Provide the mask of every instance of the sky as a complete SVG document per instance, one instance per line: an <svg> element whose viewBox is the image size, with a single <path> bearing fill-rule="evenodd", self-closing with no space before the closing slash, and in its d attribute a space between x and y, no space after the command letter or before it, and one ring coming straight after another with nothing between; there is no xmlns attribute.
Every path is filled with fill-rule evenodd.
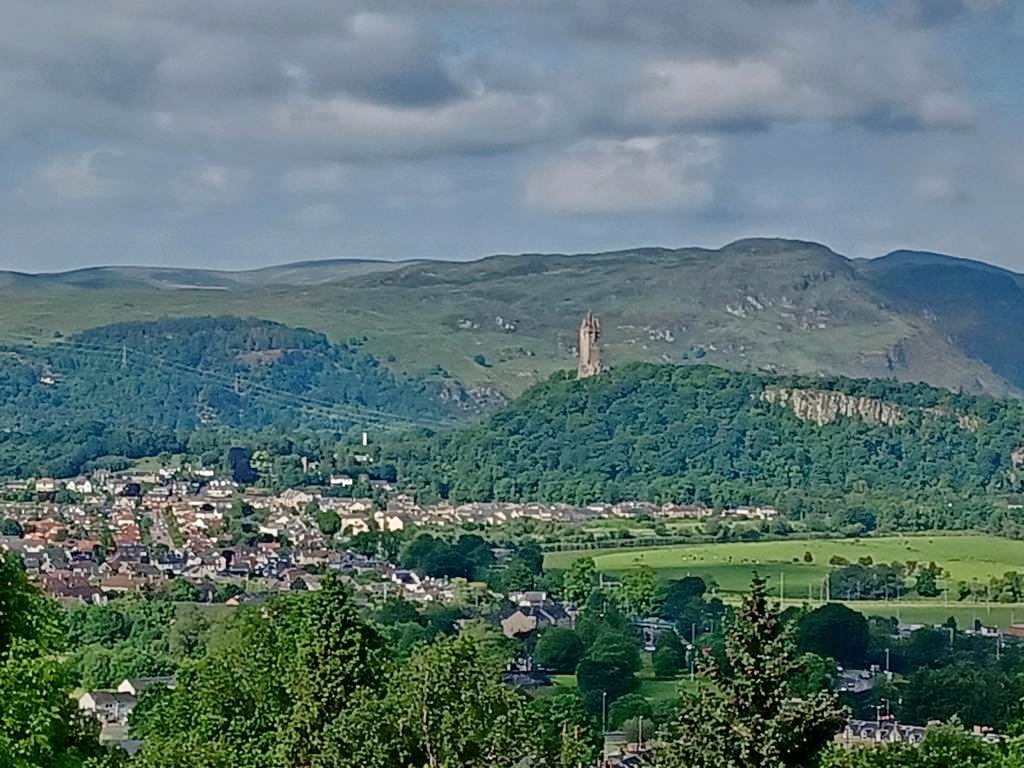
<svg viewBox="0 0 1024 768"><path fill-rule="evenodd" d="M822 242L847 256L877 256L897 248L936 250L1024 270L1024 0L91 0L0 0L0 268L47 272L98 264L138 264L236 269L321 258L470 259L494 253L598 251L641 246L718 246L748 235L791 237Z"/></svg>

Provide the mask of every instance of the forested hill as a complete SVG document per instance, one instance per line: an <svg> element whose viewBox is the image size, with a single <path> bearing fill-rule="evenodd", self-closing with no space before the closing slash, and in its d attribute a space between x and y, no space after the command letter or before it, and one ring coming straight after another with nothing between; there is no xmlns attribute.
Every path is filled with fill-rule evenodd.
<svg viewBox="0 0 1024 768"><path fill-rule="evenodd" d="M103 456L137 457L185 449L197 430L250 432L272 426L279 430L324 430L344 434L347 430L417 425L438 426L448 422L451 412L441 398L439 385L421 380L399 380L356 340L341 344L330 343L322 334L266 321L219 317L152 321L104 326L42 346L10 346L0 349L0 476L23 476L42 473L66 476L81 470L87 462Z"/></svg>
<svg viewBox="0 0 1024 768"><path fill-rule="evenodd" d="M853 494L927 500L930 510L938 497L1019 491L1024 487L1015 463L1024 464L1024 409L1019 401L972 397L918 384L836 378L772 377L708 367L630 364L581 382L557 374L478 426L404 444L395 451L401 475L412 487L457 499L533 499L582 503L628 499L732 504L773 502L792 510Z"/></svg>

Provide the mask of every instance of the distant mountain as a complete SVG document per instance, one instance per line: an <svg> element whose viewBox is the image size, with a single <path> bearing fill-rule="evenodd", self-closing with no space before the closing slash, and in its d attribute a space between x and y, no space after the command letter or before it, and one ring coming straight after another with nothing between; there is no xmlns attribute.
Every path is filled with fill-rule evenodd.
<svg viewBox="0 0 1024 768"><path fill-rule="evenodd" d="M357 340L398 376L430 376L464 386L468 397L490 401L501 395L516 395L560 369L572 368L579 318L590 309L601 317L603 358L612 365L635 361L713 364L729 368L824 376L887 377L994 395L1024 392L1024 340L1014 331L1022 326L1021 276L989 265L935 254L897 252L876 260L850 260L817 243L751 238L715 250L699 248L644 248L605 253L500 255L469 262L427 261L400 263L348 260L300 263L245 272L109 267L51 275L0 274L0 340L45 342L112 322L224 314L275 321L320 331L336 343Z"/></svg>
<svg viewBox="0 0 1024 768"><path fill-rule="evenodd" d="M396 262L362 259L335 259L319 261L308 261L249 270L234 271L179 268L118 266L95 267L55 273L27 273L0 271L0 290L5 288L46 290L64 287L95 290L118 289L156 289L167 290L212 289L226 290L234 288L281 285L286 286L314 285L371 273L399 269L414 262Z"/></svg>

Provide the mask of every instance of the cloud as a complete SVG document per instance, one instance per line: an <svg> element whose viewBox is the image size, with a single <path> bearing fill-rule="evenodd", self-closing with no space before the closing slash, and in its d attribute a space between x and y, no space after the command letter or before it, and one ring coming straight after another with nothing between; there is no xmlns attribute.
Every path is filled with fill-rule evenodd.
<svg viewBox="0 0 1024 768"><path fill-rule="evenodd" d="M188 212L195 212L211 206L227 204L238 201L246 191L251 175L248 169L208 163L180 173L175 179L172 188L174 197L184 208Z"/></svg>
<svg viewBox="0 0 1024 768"><path fill-rule="evenodd" d="M350 174L349 170L341 163L327 162L290 169L284 175L282 182L285 189L290 192L296 194L334 192L343 188L348 185Z"/></svg>
<svg viewBox="0 0 1024 768"><path fill-rule="evenodd" d="M891 14L858 12L839 0L654 0L640 4L619 0L573 0L566 3L442 0L426 9L411 0L380 3L297 0L291 3L175 0L105 1L93 7L50 0L9 0L0 34L0 62L11 75L0 78L7 134L26 137L69 132L95 141L130 140L158 148L198 147L205 155L301 156L312 162L361 156L390 157L493 154L556 141L572 142L610 132L620 138L719 127L743 128L804 121L922 129L963 126L973 119L972 104L927 30L901 28ZM59 6L63 24L55 28L51 19Z"/></svg>
<svg viewBox="0 0 1024 768"><path fill-rule="evenodd" d="M51 252L68 259L94 224L88 214L100 208L109 229L92 253L112 253L119 232L127 242L152 243L159 254L258 251L265 254L294 235L316 252L334 254L316 237L315 222L332 219L326 205L345 214L345 235L365 227L356 249L412 255L427 242L442 256L457 247L506 250L514 242L544 248L544 233L523 223L545 211L672 212L655 234L672 241L682 220L751 221L750 181L760 182L787 205L810 194L802 156L780 164L787 145L819 134L835 144L852 135L856 163L886 171L873 150L906 141L966 152L993 122L992 102L1016 98L994 65L992 51L1014 51L1011 29L1001 22L1016 5L1009 0L505 0L292 0L95 0L6 0L0 34L0 135L5 147L0 226L26 225L25 210L37 214L51 233ZM912 182L898 185L906 203L921 193ZM919 161L899 177L910 179L928 163ZM597 216L576 224L596 233ZM1015 112L1001 129L1019 132ZM179 215L205 215L182 227Z"/></svg>
<svg viewBox="0 0 1024 768"><path fill-rule="evenodd" d="M75 155L66 155L53 158L39 169L28 181L21 192L33 202L42 206L81 203L91 203L113 199L129 191L123 173L123 153L117 150L98 149Z"/></svg>
<svg viewBox="0 0 1024 768"><path fill-rule="evenodd" d="M841 16L817 6L794 17L794 27L776 29L773 45L729 55L680 55L680 51L644 62L632 79L631 86L621 89L625 96L616 120L627 127L667 130L718 129L762 129L779 123L820 122L885 130L894 128L924 130L970 127L976 116L969 98L932 52L928 35L915 31L899 32L875 17Z"/></svg>
<svg viewBox="0 0 1024 768"><path fill-rule="evenodd" d="M303 228L314 229L328 228L336 225L341 222L342 218L340 213L335 206L329 203L317 203L302 208L296 213L295 218L296 223Z"/></svg>
<svg viewBox="0 0 1024 768"><path fill-rule="evenodd" d="M973 200L967 191L949 176L942 175L926 174L915 180L914 191L918 198L930 203L961 204L969 203Z"/></svg>
<svg viewBox="0 0 1024 768"><path fill-rule="evenodd" d="M1007 11L1011 7L1013 0L896 0L893 9L895 17L902 23L914 26L928 27L946 23L964 16L974 14L990 14Z"/></svg>
<svg viewBox="0 0 1024 768"><path fill-rule="evenodd" d="M388 157L415 157L427 155L491 153L543 141L560 131L561 114L557 103L547 95L484 92L476 96L429 108L424 107L387 105L341 96L326 99L296 98L275 108L270 118L273 131L279 138L334 157L358 158L373 155Z"/></svg>
<svg viewBox="0 0 1024 768"><path fill-rule="evenodd" d="M621 212L662 210L699 206L710 202L714 194L712 172L719 155L718 141L705 137L645 137L621 141L587 141L573 146L561 157L535 172L527 181L525 194L527 202L537 207L570 212Z"/></svg>

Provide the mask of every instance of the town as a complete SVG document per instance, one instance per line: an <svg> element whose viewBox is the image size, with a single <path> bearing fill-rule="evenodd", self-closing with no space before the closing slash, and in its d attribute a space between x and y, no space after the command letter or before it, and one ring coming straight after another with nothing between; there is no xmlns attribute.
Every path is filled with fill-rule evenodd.
<svg viewBox="0 0 1024 768"><path fill-rule="evenodd" d="M250 488L205 467L98 473L62 480L43 478L8 482L0 491L6 500L0 501L1 547L20 555L27 572L54 598L98 602L112 595L143 591L172 578L184 578L194 586L201 601L210 602L227 593L234 602L298 588L317 588L317 573L354 568L379 575L381 584L396 583L407 598L418 602L451 598L451 586L444 578L427 583L405 580L394 564L346 550L343 542L370 531L405 532L420 528L475 530L521 521L558 525L605 519L634 519L645 514L657 520L705 520L714 514L723 519L769 521L778 515L772 507L742 507L714 512L707 507L633 502L576 507L565 504L514 503L418 504L389 481L363 481L375 492L373 497L340 496L355 487L354 477L333 475L324 488L289 488L277 494Z"/></svg>
<svg viewBox="0 0 1024 768"><path fill-rule="evenodd" d="M102 471L67 479L39 478L6 483L0 508L0 546L19 557L27 574L43 591L66 606L101 605L130 596L169 595L176 601L232 607L264 602L279 593L317 592L330 573L338 574L363 604L380 607L398 599L414 606L474 605L462 616L476 616L519 648L505 670L505 683L527 690L553 686L553 671L535 660L536 639L550 628L573 630L581 605L549 595L535 579L522 587L512 582L501 591L463 577L432 575L400 564L397 549L383 545L387 535L408 541L420 533L448 536L498 532L518 525L547 536L546 549L638 543L634 540L564 541L564 531L603 521L650 520L655 526L679 521L768 527L780 514L770 505L713 510L697 505L630 503L587 505L516 503L419 504L394 482L372 481L367 476L331 475L323 485L273 491L236 481L227 473L200 466L177 465L144 470ZM143 691L151 687L175 687L175 676L127 677L112 687L85 689L76 694L79 708L102 723L102 739L133 753L142 742L130 736L129 719ZM632 765L650 755L643 738L643 719L608 724L606 711L602 728L606 765ZM837 737L838 743L921 742L925 726L905 725L879 713L877 720L852 719ZM892 676L878 664L862 669L840 667L834 683L836 692L865 696ZM662 633L676 637L675 622L636 609L632 627L645 654L656 653ZM979 624L964 634L998 638L1004 648L1016 644L1024 628L1013 626L1005 634ZM684 655L679 672L693 674L697 658L696 624L692 637L679 636ZM497 569L511 561L511 546L489 545ZM893 639L906 642L921 624L902 623L893 627ZM999 741L990 729L978 729L979 738Z"/></svg>

